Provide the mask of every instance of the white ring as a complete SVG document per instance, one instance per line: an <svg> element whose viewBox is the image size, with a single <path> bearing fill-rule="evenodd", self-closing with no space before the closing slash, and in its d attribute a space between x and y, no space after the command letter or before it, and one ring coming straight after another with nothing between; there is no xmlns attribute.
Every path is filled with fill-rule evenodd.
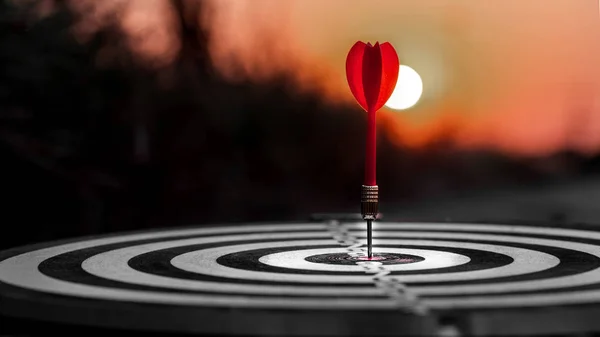
<svg viewBox="0 0 600 337"><path fill-rule="evenodd" d="M310 245L311 241L286 241L275 244L269 242L218 247L190 252L177 256L171 260L172 265L180 269L195 273L219 277L246 280L278 282L313 283L330 283L363 284L373 282L370 275L348 275L290 274L237 269L221 265L216 262L217 258L232 253L241 251L277 247ZM398 240L379 239L379 244L386 245L398 245L441 246L481 250L507 255L514 259L513 263L500 267L480 270L456 272L437 274L420 274L396 276L403 283L430 282L463 281L477 280L501 276L512 276L542 271L557 266L561 262L555 257L549 254L521 248L454 241ZM84 262L83 267L87 272L104 277L112 277L117 273L122 281L122 268L130 268L120 255L130 248L125 249L106 252L94 256ZM160 247L160 243L146 245L143 251L153 251ZM99 268L93 266L101 263L107 264ZM132 282L135 278L131 277L127 282ZM465 235L460 233L457 238Z"/></svg>
<svg viewBox="0 0 600 337"><path fill-rule="evenodd" d="M352 265L329 264L312 262L306 260L307 257L320 254L326 254L347 253L346 248L332 248L328 249L311 249L287 251L265 255L259 258L259 262L271 266L283 268L318 271L347 272L364 272L364 267L356 264ZM458 266L469 262L470 258L463 255L449 252L432 250L400 248L375 248L374 253L387 253L406 254L418 256L425 259L422 261L404 264L394 264L386 265L385 269L389 271L410 271L441 268Z"/></svg>

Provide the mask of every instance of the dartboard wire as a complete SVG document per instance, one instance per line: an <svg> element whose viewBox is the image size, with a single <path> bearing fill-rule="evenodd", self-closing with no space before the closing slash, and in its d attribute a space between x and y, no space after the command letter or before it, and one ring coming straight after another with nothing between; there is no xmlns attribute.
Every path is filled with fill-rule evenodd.
<svg viewBox="0 0 600 337"><path fill-rule="evenodd" d="M420 301L417 295L395 277L390 276L391 271L386 268L381 262L373 261L360 261L355 263L362 268L366 274L372 275L372 281L375 287L379 289L400 307L419 315L426 315L428 311L427 307ZM347 250L349 256L356 257L367 257L366 250L364 247L364 242L354 235L342 224L337 220L330 220L326 222L327 229L335 241L337 242Z"/></svg>

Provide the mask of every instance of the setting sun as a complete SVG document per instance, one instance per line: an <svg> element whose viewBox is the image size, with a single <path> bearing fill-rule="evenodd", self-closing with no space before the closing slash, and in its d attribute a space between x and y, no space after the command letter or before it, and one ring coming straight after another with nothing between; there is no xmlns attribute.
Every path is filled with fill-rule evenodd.
<svg viewBox="0 0 600 337"><path fill-rule="evenodd" d="M392 95L385 105L389 108L396 110L404 110L410 108L416 104L422 95L423 89L423 83L421 77L415 70L410 67L405 65L401 65L400 68L398 79L395 89Z"/></svg>

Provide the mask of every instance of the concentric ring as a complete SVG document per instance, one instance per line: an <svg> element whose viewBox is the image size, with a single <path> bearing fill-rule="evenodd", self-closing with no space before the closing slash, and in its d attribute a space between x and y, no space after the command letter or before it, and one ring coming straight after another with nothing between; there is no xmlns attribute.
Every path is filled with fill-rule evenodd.
<svg viewBox="0 0 600 337"><path fill-rule="evenodd" d="M216 258L238 251L264 248L273 244L258 243L210 248L183 254L173 259L171 263L178 268L194 273L200 273L218 277L224 277L260 281L293 282L306 284L317 283L371 284L372 280L370 275L340 275L280 273L240 269L236 269L216 263ZM459 281L489 278L500 274L510 276L526 273L534 273L557 266L560 261L553 256L545 253L513 247L512 250L502 246L453 241L397 240L378 239L378 245L392 245L398 247L413 244L421 247L445 245L497 253L506 255L513 254L514 262L499 268L438 274L414 275L407 275L402 277L404 283L446 281ZM117 255L123 252L115 251L100 254L85 262L83 267L92 274L101 276L97 273L105 268L93 268L90 266L100 261L110 260L116 264L112 267L123 264L123 260L119 260ZM310 241L293 241L279 245L306 246L323 243L316 240ZM392 271L409 267L411 265L398 265L385 268ZM149 250L156 250L163 246L154 244L143 248Z"/></svg>
<svg viewBox="0 0 600 337"><path fill-rule="evenodd" d="M374 244L377 253L415 257L407 263L386 264L375 261L367 264L327 263L314 262L313 256L335 256L347 254L349 247L343 247L332 237L326 224L313 224L236 226L176 230L91 239L18 253L0 261L0 281L18 288L70 297L131 302L212 307L349 309L392 309L404 305L386 289L376 285L374 275L404 286L425 306L432 310L459 308L469 309L577 304L600 302L600 235L597 231L522 226L454 224L375 223ZM358 223L345 223L344 229L359 240L364 240L362 226Z"/></svg>

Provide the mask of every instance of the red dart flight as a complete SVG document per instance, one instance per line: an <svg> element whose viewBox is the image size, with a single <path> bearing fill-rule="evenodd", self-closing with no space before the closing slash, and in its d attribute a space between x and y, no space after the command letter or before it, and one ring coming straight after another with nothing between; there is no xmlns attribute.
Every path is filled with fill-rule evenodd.
<svg viewBox="0 0 600 337"><path fill-rule="evenodd" d="M375 220L378 213L378 187L376 181L376 113L387 101L394 91L397 81L400 67L398 55L392 45L388 41L380 45L378 41L373 45L359 41L355 43L348 53L346 61L346 70L347 80L351 91L359 104L368 113L368 120L365 165L365 179L362 187L361 202L361 211L363 219L367 220L368 232L368 257L372 258L371 245L371 221Z"/></svg>

